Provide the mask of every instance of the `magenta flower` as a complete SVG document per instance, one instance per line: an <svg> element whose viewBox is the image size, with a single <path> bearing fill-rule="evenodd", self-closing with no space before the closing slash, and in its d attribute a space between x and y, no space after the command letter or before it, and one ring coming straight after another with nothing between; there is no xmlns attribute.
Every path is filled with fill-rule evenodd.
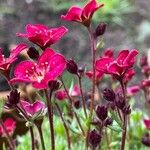
<svg viewBox="0 0 150 150"><path fill-rule="evenodd" d="M16 127L16 123L12 118L8 118L4 121L4 125L9 135L12 135L13 134ZM3 137L7 136L6 135L2 127L0 125L0 135Z"/></svg>
<svg viewBox="0 0 150 150"><path fill-rule="evenodd" d="M102 78L104 74L102 71L96 71L96 76L95 77L97 85ZM93 72L92 71L88 71L85 73L88 78L92 81L93 79Z"/></svg>
<svg viewBox="0 0 150 150"><path fill-rule="evenodd" d="M22 100L20 101L21 105L21 108L22 106L28 116L31 117L37 114L39 116L40 116L43 115L41 116L45 115L46 109L46 105L44 104L45 103L39 100L35 101L34 103L30 103L26 101ZM39 113L41 114L38 114Z"/></svg>
<svg viewBox="0 0 150 150"><path fill-rule="evenodd" d="M39 58L37 63L36 63L32 61L24 61L17 65L14 71L14 78L10 80L11 83L16 82L25 82L32 83L33 87L39 89L43 89L47 88L48 84L48 81L52 80L56 80L58 76L60 76L63 72L65 68L66 64L66 61L64 57L60 54L53 51L52 49L48 48L42 53L42 54Z"/></svg>
<svg viewBox="0 0 150 150"><path fill-rule="evenodd" d="M56 92L55 95L56 98L61 101L62 100L63 100L67 98L67 94L65 90L60 90Z"/></svg>
<svg viewBox="0 0 150 150"><path fill-rule="evenodd" d="M144 119L144 123L147 129L150 129L150 119L148 120L149 119Z"/></svg>
<svg viewBox="0 0 150 150"><path fill-rule="evenodd" d="M138 53L138 51L133 49L134 50L128 51L130 50L123 50L121 51L116 59L110 58L101 58L96 61L96 69L99 71L103 71L104 73L113 75L120 78L120 77L124 77L125 73L131 68L132 68L135 62L135 57Z"/></svg>
<svg viewBox="0 0 150 150"><path fill-rule="evenodd" d="M72 97L80 96L80 90L78 86L79 85L75 85L71 91L70 91L69 95Z"/></svg>
<svg viewBox="0 0 150 150"><path fill-rule="evenodd" d="M53 44L57 42L68 30L69 29L67 29L63 26L56 28L51 28L49 29L48 27L41 24L37 24L31 25L33 24L30 24L26 25L26 32L28 32L24 34L22 33L17 33L16 35L18 36L27 38L28 40L36 44L42 48L43 50Z"/></svg>
<svg viewBox="0 0 150 150"><path fill-rule="evenodd" d="M68 21L75 21L81 23L86 26L89 26L91 22L92 17L95 12L105 4L97 4L96 0L91 0L83 7L85 8L81 8L76 6L71 7L68 11L66 15L62 15L61 18Z"/></svg>
<svg viewBox="0 0 150 150"><path fill-rule="evenodd" d="M127 87L127 95L130 96L134 95L138 92L140 91L140 86L136 85L135 86Z"/></svg>
<svg viewBox="0 0 150 150"><path fill-rule="evenodd" d="M150 87L150 79L145 79L141 81L141 87L143 88Z"/></svg>
<svg viewBox="0 0 150 150"><path fill-rule="evenodd" d="M5 58L5 57L2 53L2 49L0 49L0 70L8 70L10 66L17 58L17 57L21 51L27 48L27 45L22 43L20 44L15 48L12 50L11 50L9 58Z"/></svg>

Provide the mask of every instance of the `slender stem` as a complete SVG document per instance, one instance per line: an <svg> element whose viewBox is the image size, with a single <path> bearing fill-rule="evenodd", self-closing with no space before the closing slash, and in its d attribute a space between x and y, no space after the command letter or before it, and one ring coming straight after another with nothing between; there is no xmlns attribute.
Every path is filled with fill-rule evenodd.
<svg viewBox="0 0 150 150"><path fill-rule="evenodd" d="M0 121L1 127L2 127L4 132L5 132L9 145L11 150L14 150L15 148L14 144L5 126L1 118L0 117Z"/></svg>
<svg viewBox="0 0 150 150"><path fill-rule="evenodd" d="M68 146L68 150L71 150L71 139L67 125L63 117L62 112L58 104L56 102L55 104L59 114L64 126L67 138Z"/></svg>
<svg viewBox="0 0 150 150"><path fill-rule="evenodd" d="M128 117L125 113L121 113L123 114L123 129L122 133L121 146L121 150L124 150L125 148L126 137L127 127L127 121ZM120 82L124 97L126 103L126 90L122 79Z"/></svg>
<svg viewBox="0 0 150 150"><path fill-rule="evenodd" d="M46 150L45 147L43 135L42 129L41 125L39 126L37 126L37 127L39 134L41 142L42 148L42 150Z"/></svg>
<svg viewBox="0 0 150 150"><path fill-rule="evenodd" d="M52 90L50 90L50 94L49 96L47 90L43 90L45 91L45 94L47 103L48 111L49 125L51 133L51 150L55 150L55 138L54 133L53 118L53 108L51 100L52 94Z"/></svg>
<svg viewBox="0 0 150 150"><path fill-rule="evenodd" d="M96 55L95 40L91 27L92 26L88 27L88 29L90 37L91 46L92 60L92 68L93 74L92 89L92 94L90 108L90 118L92 118L94 106L94 102L95 90L95 77L96 73L95 66L96 56L94 55Z"/></svg>
<svg viewBox="0 0 150 150"><path fill-rule="evenodd" d="M31 127L33 126L29 127L31 138L32 146L32 150L35 150L35 147L34 142L35 144L34 136L33 127Z"/></svg>
<svg viewBox="0 0 150 150"><path fill-rule="evenodd" d="M71 109L74 114L75 117L80 128L84 136L85 134L85 133L80 122L80 118L79 120L78 116L74 110L73 112L72 104L71 105ZM61 80L61 81L66 93L67 93L68 98L69 100L71 104L72 102L72 98L70 96L64 83L62 79Z"/></svg>
<svg viewBox="0 0 150 150"><path fill-rule="evenodd" d="M83 108L86 119L87 118L86 105L85 99L83 93L82 86L81 77L78 75L79 86L82 99Z"/></svg>

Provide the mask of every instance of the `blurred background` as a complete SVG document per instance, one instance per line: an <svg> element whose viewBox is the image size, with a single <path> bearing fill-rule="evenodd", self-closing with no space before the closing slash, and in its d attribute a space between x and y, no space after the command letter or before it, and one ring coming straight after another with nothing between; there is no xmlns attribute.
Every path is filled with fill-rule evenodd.
<svg viewBox="0 0 150 150"><path fill-rule="evenodd" d="M66 55L68 59L71 57L82 63L88 62L90 58L90 46L88 42L89 38L87 33L85 27L78 24L74 22L66 22L60 19L61 15L66 13L69 7L73 5L83 6L87 1L85 0L0 0L0 45L3 49L5 54L8 55L8 51L12 45L18 44L20 42L26 42L28 41L21 38L16 37L16 32L25 32L25 25L31 23L41 23L46 25L50 27L56 27L61 25L65 25L69 30L68 34L67 34L57 43L52 47ZM105 22L108 24L106 32L104 38L105 43L104 48L112 48L116 50L129 48L128 49L136 48L142 52L140 53L146 53L150 46L150 41L149 43L150 35L150 0L97 0L97 1L106 5L94 15L93 24L94 28L101 22ZM1 79L0 90L5 90L3 79ZM28 44L31 45L31 43Z"/></svg>

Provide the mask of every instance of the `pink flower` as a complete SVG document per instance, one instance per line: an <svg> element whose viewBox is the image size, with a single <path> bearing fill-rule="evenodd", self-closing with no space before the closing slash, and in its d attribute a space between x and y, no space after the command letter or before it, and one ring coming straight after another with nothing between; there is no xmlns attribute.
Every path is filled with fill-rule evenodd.
<svg viewBox="0 0 150 150"><path fill-rule="evenodd" d="M32 61L24 61L17 65L14 71L14 75L15 77L9 82L25 82L32 83L33 87L39 89L43 89L47 88L48 82L48 81L52 80L56 80L58 76L60 76L63 72L65 68L66 64L66 61L64 57L60 54L53 51L52 49L48 48L42 53L42 54L39 58L37 63L36 63Z"/></svg>
<svg viewBox="0 0 150 150"><path fill-rule="evenodd" d="M83 7L85 8L81 8L76 6L71 7L68 11L66 15L62 15L61 18L68 21L75 21L81 23L86 26L89 26L91 21L91 19L94 13L105 4L97 4L96 0L91 0Z"/></svg>
<svg viewBox="0 0 150 150"><path fill-rule="evenodd" d="M22 100L20 101L21 105L29 117L31 117L36 114L38 114L39 115L38 113L40 112L40 116L43 115L43 112L45 115L46 107L44 103L45 102L43 102L39 100L35 101L34 103L30 103L26 101Z"/></svg>
<svg viewBox="0 0 150 150"><path fill-rule="evenodd" d="M16 127L16 123L12 118L8 118L4 121L4 125L9 135L12 135L13 134ZM2 127L0 125L0 135L4 137L5 135L6 137L6 135Z"/></svg>
<svg viewBox="0 0 150 150"><path fill-rule="evenodd" d="M140 91L140 86L136 85L134 86L128 87L127 89L127 93L130 97L131 96L135 94Z"/></svg>
<svg viewBox="0 0 150 150"><path fill-rule="evenodd" d="M27 38L28 40L36 44L42 48L43 50L53 44L57 42L68 30L69 29L67 29L63 26L56 28L51 28L49 29L48 27L41 24L37 24L31 25L33 24L30 24L26 25L26 32L28 32L24 34L20 33L15 34L18 36Z"/></svg>
<svg viewBox="0 0 150 150"><path fill-rule="evenodd" d="M70 91L68 89L69 94L71 97L75 97L80 96L80 90L78 86L79 85L75 85ZM63 100L68 98L67 94L65 90L60 90L55 93L55 97L59 100Z"/></svg>
<svg viewBox="0 0 150 150"><path fill-rule="evenodd" d="M21 51L27 48L27 45L22 43L20 44L15 48L12 50L11 50L9 58L5 58L5 57L2 53L2 49L0 49L0 70L8 70L10 66L17 58L17 57Z"/></svg>
<svg viewBox="0 0 150 150"><path fill-rule="evenodd" d="M115 76L121 78L119 77L124 77L125 73L131 68L132 68L135 62L135 57L138 53L138 51L133 49L134 50L128 51L130 50L123 50L121 51L116 59L110 58L101 58L96 61L96 68L98 71L102 71L107 74L111 74Z"/></svg>
<svg viewBox="0 0 150 150"><path fill-rule="evenodd" d="M150 87L150 79L143 79L145 80L141 81L141 87L143 88Z"/></svg>
<svg viewBox="0 0 150 150"><path fill-rule="evenodd" d="M96 80L96 83L100 83L99 82L102 78L104 74L102 71L96 71L96 78L95 76ZM92 71L88 71L85 73L88 78L92 81L93 79L93 72Z"/></svg>
<svg viewBox="0 0 150 150"><path fill-rule="evenodd" d="M75 85L71 91L70 92L70 96L73 97L80 96L80 90L78 86L79 85Z"/></svg>
<svg viewBox="0 0 150 150"><path fill-rule="evenodd" d="M63 100L67 98L67 94L65 90L60 90L55 93L55 97L59 100Z"/></svg>
<svg viewBox="0 0 150 150"><path fill-rule="evenodd" d="M144 123L147 129L150 129L150 119L148 120L149 119L144 119Z"/></svg>

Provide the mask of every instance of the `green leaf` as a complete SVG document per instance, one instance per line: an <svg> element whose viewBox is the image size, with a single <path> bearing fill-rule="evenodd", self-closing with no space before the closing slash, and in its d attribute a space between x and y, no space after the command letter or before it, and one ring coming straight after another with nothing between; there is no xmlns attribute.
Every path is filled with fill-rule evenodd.
<svg viewBox="0 0 150 150"><path fill-rule="evenodd" d="M116 113L113 112L115 111L110 111L112 119L114 119L121 128L122 128L122 123L116 114Z"/></svg>

